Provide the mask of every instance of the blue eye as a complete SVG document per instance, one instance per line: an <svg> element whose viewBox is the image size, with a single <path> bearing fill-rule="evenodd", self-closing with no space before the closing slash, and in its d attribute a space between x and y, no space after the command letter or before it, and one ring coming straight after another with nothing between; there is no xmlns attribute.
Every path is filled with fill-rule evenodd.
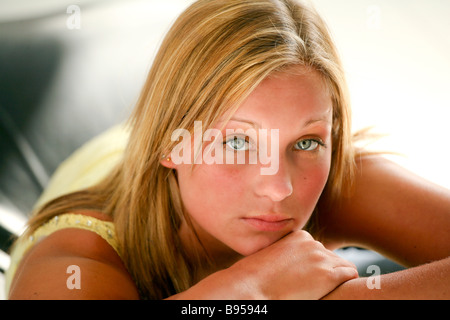
<svg viewBox="0 0 450 320"><path fill-rule="evenodd" d="M243 138L235 136L230 139L227 140L224 144L225 144L232 149L236 151L245 151L249 149L249 142L244 138Z"/></svg>
<svg viewBox="0 0 450 320"><path fill-rule="evenodd" d="M298 150L307 151L312 151L316 150L319 146L319 145L323 146L324 144L321 142L314 139L307 139L299 141L295 144L295 148Z"/></svg>

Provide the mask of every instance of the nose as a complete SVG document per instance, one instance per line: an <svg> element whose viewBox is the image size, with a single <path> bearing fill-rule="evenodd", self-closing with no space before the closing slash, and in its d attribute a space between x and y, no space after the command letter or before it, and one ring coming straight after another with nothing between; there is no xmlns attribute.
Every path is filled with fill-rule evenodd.
<svg viewBox="0 0 450 320"><path fill-rule="evenodd" d="M260 175L255 184L255 193L260 197L265 197L275 202L279 202L285 199L291 195L293 191L293 188L291 180L291 176L287 167L287 163L282 163L281 158L278 169L278 170L275 174L271 175Z"/></svg>

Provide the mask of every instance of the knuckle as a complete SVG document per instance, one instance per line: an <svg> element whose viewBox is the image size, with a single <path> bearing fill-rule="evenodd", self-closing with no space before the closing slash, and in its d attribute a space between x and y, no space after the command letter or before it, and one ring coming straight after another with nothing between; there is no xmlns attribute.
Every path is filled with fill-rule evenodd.
<svg viewBox="0 0 450 320"><path fill-rule="evenodd" d="M316 266L315 270L314 271L314 280L316 284L327 284L332 283L336 281L336 277L332 270L329 268L325 266L321 265L322 266Z"/></svg>
<svg viewBox="0 0 450 320"><path fill-rule="evenodd" d="M327 261L327 256L320 250L314 249L316 250L312 250L310 254L310 261L313 263L319 264L320 265L325 264Z"/></svg>
<svg viewBox="0 0 450 320"><path fill-rule="evenodd" d="M294 237L299 240L313 240L313 236L312 238L311 234L304 230L298 230L293 232Z"/></svg>
<svg viewBox="0 0 450 320"><path fill-rule="evenodd" d="M341 276L341 274L339 271L339 269L328 266L323 265L320 269L320 276L322 280L322 281L331 282L333 283L340 280Z"/></svg>
<svg viewBox="0 0 450 320"><path fill-rule="evenodd" d="M317 254L325 254L326 252L326 250L324 246L320 242L313 240L315 239L311 239L303 242L303 246L312 252L314 252Z"/></svg>

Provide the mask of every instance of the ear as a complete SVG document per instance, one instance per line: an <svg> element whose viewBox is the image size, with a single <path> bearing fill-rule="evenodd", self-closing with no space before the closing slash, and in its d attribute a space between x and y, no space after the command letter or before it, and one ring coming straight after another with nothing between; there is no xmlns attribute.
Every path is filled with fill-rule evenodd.
<svg viewBox="0 0 450 320"><path fill-rule="evenodd" d="M176 166L171 159L169 154L169 156L163 156L160 161L160 164L165 167L171 169L175 169L176 167Z"/></svg>

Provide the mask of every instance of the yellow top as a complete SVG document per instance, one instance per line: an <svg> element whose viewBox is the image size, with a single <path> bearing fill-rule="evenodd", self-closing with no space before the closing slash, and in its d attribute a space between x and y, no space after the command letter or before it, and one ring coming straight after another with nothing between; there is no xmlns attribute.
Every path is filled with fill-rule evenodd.
<svg viewBox="0 0 450 320"><path fill-rule="evenodd" d="M120 161L128 139L129 133L124 125L119 125L110 129L87 143L79 149L59 166L52 178L50 182L37 202L35 208L59 196L83 189L92 185L99 181L108 174L113 167ZM10 265L5 275L5 284L6 296L9 296L9 291L12 280L19 264L22 258L30 248L43 238L56 231L66 228L77 228L91 231L96 233L104 239L117 251L117 242L115 236L115 231L113 223L78 214L69 213L55 217L40 227L28 239L21 236L15 244L11 253L11 257Z"/></svg>
<svg viewBox="0 0 450 320"><path fill-rule="evenodd" d="M10 266L6 273L5 289L8 296L11 283L19 264L21 260L28 250L41 240L51 234L57 231L68 228L73 228L82 229L94 232L100 236L110 244L119 255L117 239L116 241L114 224L111 222L100 220L86 215L70 213L56 216L41 226L30 236L26 238L22 237L16 243L12 252Z"/></svg>

